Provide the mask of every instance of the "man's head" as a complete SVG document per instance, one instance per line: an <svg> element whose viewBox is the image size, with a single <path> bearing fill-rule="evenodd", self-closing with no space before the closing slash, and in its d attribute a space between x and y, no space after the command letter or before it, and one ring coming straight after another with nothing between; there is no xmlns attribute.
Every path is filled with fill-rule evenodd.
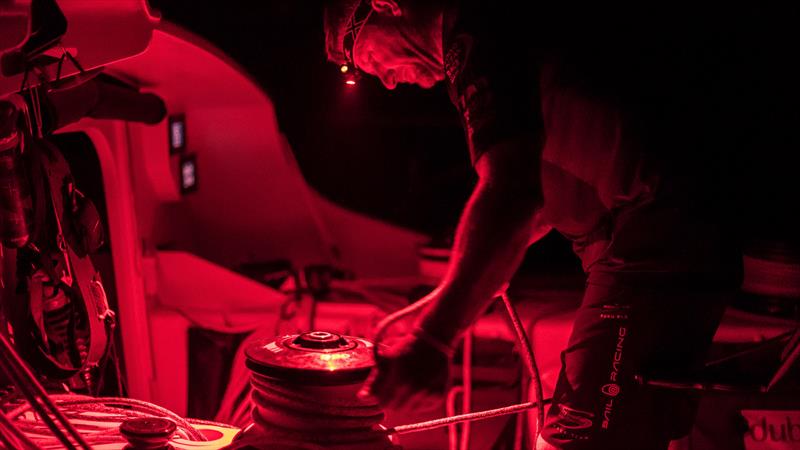
<svg viewBox="0 0 800 450"><path fill-rule="evenodd" d="M326 7L325 18L326 48L329 60L341 64L353 64L359 69L378 77L388 89L392 89L399 83L412 83L428 88L443 78L442 49L442 23L443 9L439 2L430 0L331 0Z"/></svg>

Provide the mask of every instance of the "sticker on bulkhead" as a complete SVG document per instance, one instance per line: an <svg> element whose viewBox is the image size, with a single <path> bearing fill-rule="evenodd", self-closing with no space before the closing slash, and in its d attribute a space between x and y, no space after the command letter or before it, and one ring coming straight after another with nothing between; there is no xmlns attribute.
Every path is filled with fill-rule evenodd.
<svg viewBox="0 0 800 450"><path fill-rule="evenodd" d="M744 445L746 450L800 450L800 410L742 410L741 413L748 424L748 428L744 436Z"/></svg>

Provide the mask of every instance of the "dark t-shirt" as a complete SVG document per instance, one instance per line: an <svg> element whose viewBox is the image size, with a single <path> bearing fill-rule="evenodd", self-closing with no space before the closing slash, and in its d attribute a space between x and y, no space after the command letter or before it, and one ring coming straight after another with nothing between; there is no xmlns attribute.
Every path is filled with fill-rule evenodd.
<svg viewBox="0 0 800 450"><path fill-rule="evenodd" d="M545 220L573 240L587 270L597 265L616 270L709 270L720 258L707 248L677 249L675 240L703 240L717 229L719 214L704 206L718 194L707 185L718 185L721 179L713 170L714 150L725 145L706 145L726 120L718 114L710 121L708 111L719 109L719 98L703 83L718 79L727 61L707 61L711 50L698 50L697 33L691 32L691 24L672 22L663 29L643 16L633 23L621 19L621 12L609 10L576 12L541 6L529 12L513 8L513 2L464 2L446 13L444 36L444 64L450 98L461 114L473 164L501 141L529 134L545 145L529 150L541 153L541 173L530 175L541 179ZM629 226L623 234L615 233L623 222Z"/></svg>

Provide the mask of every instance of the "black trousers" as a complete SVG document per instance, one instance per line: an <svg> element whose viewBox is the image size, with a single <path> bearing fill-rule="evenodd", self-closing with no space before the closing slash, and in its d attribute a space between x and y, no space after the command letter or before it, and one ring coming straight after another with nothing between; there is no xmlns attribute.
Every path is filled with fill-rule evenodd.
<svg viewBox="0 0 800 450"><path fill-rule="evenodd" d="M726 303L734 291L729 283L721 283L718 277L685 274L642 272L594 272L589 275L582 304L577 314L567 348L562 354L562 368L542 434L545 440L560 449L594 449L635 450L666 449L670 440L686 435L690 431L698 400L689 394L640 386L635 379L636 374L652 374L662 376L690 371L701 366L709 348Z"/></svg>

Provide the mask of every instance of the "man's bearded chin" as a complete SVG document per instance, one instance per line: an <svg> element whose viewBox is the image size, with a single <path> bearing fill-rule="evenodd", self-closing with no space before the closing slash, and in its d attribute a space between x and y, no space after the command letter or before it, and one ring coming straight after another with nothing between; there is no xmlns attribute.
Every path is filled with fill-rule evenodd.
<svg viewBox="0 0 800 450"><path fill-rule="evenodd" d="M417 74L417 79L416 77L415 83L421 87L426 89L431 88L439 81L434 74L427 71L422 71Z"/></svg>

